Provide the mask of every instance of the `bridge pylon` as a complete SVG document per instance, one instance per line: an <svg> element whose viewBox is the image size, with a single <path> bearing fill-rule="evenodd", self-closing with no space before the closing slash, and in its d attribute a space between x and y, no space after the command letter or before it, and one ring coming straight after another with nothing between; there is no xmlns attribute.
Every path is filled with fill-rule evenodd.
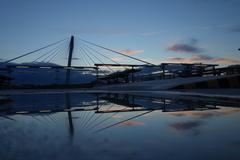
<svg viewBox="0 0 240 160"><path fill-rule="evenodd" d="M74 36L71 36L70 42L69 45L69 52L68 61L67 68L68 66L66 73L66 77L65 84L69 84L71 71L70 66L71 68L72 58L74 47Z"/></svg>

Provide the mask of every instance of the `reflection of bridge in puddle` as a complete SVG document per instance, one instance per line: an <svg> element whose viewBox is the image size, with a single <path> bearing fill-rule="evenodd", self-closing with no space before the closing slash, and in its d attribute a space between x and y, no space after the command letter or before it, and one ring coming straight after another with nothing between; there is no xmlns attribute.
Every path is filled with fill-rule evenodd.
<svg viewBox="0 0 240 160"><path fill-rule="evenodd" d="M111 93L101 94L90 94L68 93L62 94L29 94L6 96L0 98L0 116L9 120L16 120L11 116L18 115L30 115L37 120L36 116L47 116L51 120L55 120L50 116L55 113L66 112L68 116L69 128L70 134L73 135L74 131L74 118L72 115L73 112L82 112L81 123L82 127L90 131L96 132L101 131L150 113L157 110L162 110L162 112L197 111L202 111L218 109L218 106L231 107L240 107L239 102L211 99L204 99L185 97L170 97L172 98L166 97L158 98L139 96L124 94L115 94ZM122 120L108 125L103 124L116 117L119 113L131 113L131 117ZM107 115L111 113L111 116ZM103 116L104 113L107 116Z"/></svg>

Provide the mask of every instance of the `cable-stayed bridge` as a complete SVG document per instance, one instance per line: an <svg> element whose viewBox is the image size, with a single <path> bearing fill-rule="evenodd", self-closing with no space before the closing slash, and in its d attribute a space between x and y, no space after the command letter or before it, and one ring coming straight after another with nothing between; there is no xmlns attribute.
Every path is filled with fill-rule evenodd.
<svg viewBox="0 0 240 160"><path fill-rule="evenodd" d="M71 37L49 44L40 48L27 53L22 54L18 56L2 62L1 61L0 66L1 70L4 66L9 74L15 69L23 69L30 71L35 70L37 73L40 69L44 69L55 70L56 73L60 70L65 71L63 76L61 72L61 77L65 77L64 84L69 84L72 75L72 71L78 71L87 72L95 76L96 82L100 79L110 79L112 75L112 77L116 76L116 72L120 76L125 76L126 81L129 81L130 77L133 82L133 73L139 71L135 68L146 66L150 66L152 67L156 65L146 61L126 54L94 43L77 37L71 36ZM121 59L121 63L117 61Z"/></svg>
<svg viewBox="0 0 240 160"><path fill-rule="evenodd" d="M211 75L211 76L227 74L234 74L239 73L239 69L223 68L215 68L217 64L209 64L195 63L191 64L185 63L162 63L157 65L142 59L137 58L123 52L106 47L77 37L71 36L70 38L66 38L31 51L5 61L0 62L0 74L8 77L0 76L0 81L12 81L8 84L16 84L24 86L29 85L58 85L81 84L89 84L91 86L97 83L125 83L148 80L182 77L189 77L198 76L198 77Z"/></svg>

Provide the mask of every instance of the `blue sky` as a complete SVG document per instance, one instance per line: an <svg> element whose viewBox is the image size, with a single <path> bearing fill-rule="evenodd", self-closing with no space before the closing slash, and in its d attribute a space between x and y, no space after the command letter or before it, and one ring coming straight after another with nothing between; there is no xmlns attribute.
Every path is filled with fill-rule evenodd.
<svg viewBox="0 0 240 160"><path fill-rule="evenodd" d="M38 48L52 42L74 35L102 45L151 62L157 64L164 62L191 62L214 63L227 64L240 63L240 52L236 49L240 48L240 1L238 0L146 0L89 0L85 1L81 0L26 0L22 1L16 0L1 0L0 11L0 17L1 21L0 30L0 59L9 59L21 54ZM24 61L32 61L25 57Z"/></svg>

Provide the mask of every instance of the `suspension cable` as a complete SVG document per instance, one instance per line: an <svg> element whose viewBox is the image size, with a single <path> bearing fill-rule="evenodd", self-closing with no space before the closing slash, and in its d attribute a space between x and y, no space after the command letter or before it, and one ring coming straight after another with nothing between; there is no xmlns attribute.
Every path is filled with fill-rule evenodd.
<svg viewBox="0 0 240 160"><path fill-rule="evenodd" d="M60 54L60 55L64 53L64 51L63 53L64 47L62 47L57 53L50 58L47 62L48 63L54 59L56 58L56 56Z"/></svg>
<svg viewBox="0 0 240 160"><path fill-rule="evenodd" d="M118 51L116 51L112 49L107 48L103 46L90 42L80 38L79 39L84 42L92 45L106 50L116 53L129 58L142 62L146 64L153 65L155 66L156 65L149 62L136 58L125 54Z"/></svg>
<svg viewBox="0 0 240 160"><path fill-rule="evenodd" d="M78 52L77 53L80 57L81 60L84 64L85 65L87 66L87 64L82 54Z"/></svg>
<svg viewBox="0 0 240 160"><path fill-rule="evenodd" d="M94 60L90 57L82 47L80 47L84 53L90 60L93 64L94 65L95 64Z"/></svg>
<svg viewBox="0 0 240 160"><path fill-rule="evenodd" d="M105 63L96 56L90 52L87 52L90 54L96 59L99 61L101 61L99 62L103 64ZM113 72L116 72L108 66L106 67ZM82 48L83 50L87 50L83 45Z"/></svg>
<svg viewBox="0 0 240 160"><path fill-rule="evenodd" d="M40 56L33 61L33 62L37 62L38 60L51 53L53 53L53 51L57 49L59 47L65 43L62 43L58 45L57 46L46 53Z"/></svg>
<svg viewBox="0 0 240 160"><path fill-rule="evenodd" d="M91 66L91 64L87 58L86 57L85 52L84 54L81 48L80 49L80 50L82 54L89 66Z"/></svg>
<svg viewBox="0 0 240 160"><path fill-rule="evenodd" d="M49 47L57 44L61 42L66 40L67 39L69 38L65 38L65 39L52 43L48 45L35 50L24 54L20 56L13 58L4 62L0 63L0 65L6 64L13 61L26 56L34 53Z"/></svg>
<svg viewBox="0 0 240 160"><path fill-rule="evenodd" d="M48 61L46 60L60 51L60 48L57 48L56 50L43 59L41 62L43 62Z"/></svg>
<svg viewBox="0 0 240 160"><path fill-rule="evenodd" d="M82 47L79 48L83 51L84 54L82 55L87 56L85 57L89 64L90 67L91 65L88 60L86 57L88 57L90 60L91 62L92 60L93 65L95 63L93 59L85 52L85 49L84 51ZM101 72L105 75L103 76L107 76L107 74L103 72Z"/></svg>
<svg viewBox="0 0 240 160"><path fill-rule="evenodd" d="M120 65L121 64L117 62L108 57L103 54L92 48L86 44L83 45L87 47L86 49L90 52L88 53L92 52L87 49L90 49L96 53L104 57L105 57L105 58L110 60L116 64ZM124 66L123 67L124 69L128 69L128 67ZM104 64L103 61L102 64ZM109 67L108 65L107 67Z"/></svg>
<svg viewBox="0 0 240 160"><path fill-rule="evenodd" d="M106 58L107 59L108 59L117 64L119 64L119 63L106 56L98 51L90 47L89 45L85 44L84 44L86 47L98 54Z"/></svg>

